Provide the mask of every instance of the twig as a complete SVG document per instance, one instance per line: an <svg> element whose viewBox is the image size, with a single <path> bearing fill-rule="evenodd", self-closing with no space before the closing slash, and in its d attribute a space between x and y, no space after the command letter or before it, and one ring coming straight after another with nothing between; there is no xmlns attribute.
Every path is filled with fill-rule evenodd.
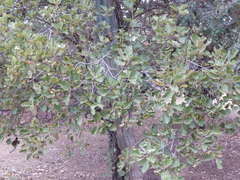
<svg viewBox="0 0 240 180"><path fill-rule="evenodd" d="M147 71L140 71L143 73L147 75L148 79L148 81L152 86L155 90L159 90L160 89L154 82L152 78L148 73Z"/></svg>
<svg viewBox="0 0 240 180"><path fill-rule="evenodd" d="M175 140L174 138L170 147L170 153L172 151Z"/></svg>
<svg viewBox="0 0 240 180"><path fill-rule="evenodd" d="M40 76L45 69L42 70L33 78L29 81L28 80L29 83L33 81L39 76Z"/></svg>
<svg viewBox="0 0 240 180"><path fill-rule="evenodd" d="M89 63L79 62L75 65L75 69L79 64L87 65L90 65L97 64L101 61L107 56L109 55L109 53L105 55L99 59Z"/></svg>
<svg viewBox="0 0 240 180"><path fill-rule="evenodd" d="M195 65L204 69L209 69L209 68L202 66L189 60L185 60L188 62Z"/></svg>

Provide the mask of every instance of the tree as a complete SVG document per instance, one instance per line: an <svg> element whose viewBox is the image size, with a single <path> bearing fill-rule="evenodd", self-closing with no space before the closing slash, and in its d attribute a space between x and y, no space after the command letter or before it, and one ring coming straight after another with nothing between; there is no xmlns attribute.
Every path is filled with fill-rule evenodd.
<svg viewBox="0 0 240 180"><path fill-rule="evenodd" d="M73 133L81 133L84 127L83 118L88 117L87 122L96 125L91 130L91 134L108 133L110 138L115 137L110 144L113 157L113 179L139 179L141 175L138 171L138 165L142 166L140 171L145 172L151 167L164 179L180 179L177 172L190 165L195 166L205 160L216 160L217 165L221 169L221 161L220 156L221 148L216 143L218 135L224 133L234 133L239 124L239 119L226 119L227 115L233 111L239 111L239 51L234 45L224 48L218 45L209 52L208 47L211 43L211 39L195 32L191 28L183 26L178 20L179 15L188 15L187 5L175 6L171 3L154 1L112 1L115 8L116 26L116 33L111 18L104 18L99 21L99 17L112 17L113 8L103 0L108 7L96 5L91 1L54 0L24 1L4 0L1 4L1 46L0 110L8 116L1 116L1 127L0 136L1 142L7 136L18 134L24 143L20 152L28 152L28 157L38 158L42 153L41 149L59 135L63 131L62 127L69 133L69 139L73 140ZM132 128L140 125L144 130L142 138L135 142ZM47 122L40 118L39 113L51 114L52 120ZM30 112L34 118L28 121L23 121L22 117L26 112ZM162 118L154 119L157 111L162 111ZM151 127L145 126L146 122L151 122ZM102 16L98 16L100 9Z"/></svg>
<svg viewBox="0 0 240 180"><path fill-rule="evenodd" d="M228 48L235 45L235 48L239 48L237 44L239 44L239 26L240 22L238 17L240 12L239 8L240 4L239 0L230 0L225 2L217 0L209 2L205 1L194 1L188 2L189 6L189 14L181 16L179 19L179 24L190 27L194 27L196 31L201 32L204 36L211 37L213 41L213 46L209 47L209 51L214 46L220 47L221 46Z"/></svg>

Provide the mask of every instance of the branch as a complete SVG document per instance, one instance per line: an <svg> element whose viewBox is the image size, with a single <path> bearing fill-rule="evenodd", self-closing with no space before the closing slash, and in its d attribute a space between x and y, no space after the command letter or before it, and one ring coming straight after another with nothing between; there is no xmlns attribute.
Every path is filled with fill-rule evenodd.
<svg viewBox="0 0 240 180"><path fill-rule="evenodd" d="M40 76L45 69L42 70L34 77L29 81L27 82L29 83L33 81L39 76Z"/></svg>
<svg viewBox="0 0 240 180"><path fill-rule="evenodd" d="M147 78L148 76L148 81L152 86L155 90L160 90L160 87L159 89L158 85L155 84L152 78L147 71L140 71L145 74L146 74Z"/></svg>
<svg viewBox="0 0 240 180"><path fill-rule="evenodd" d="M75 69L79 64L87 65L90 65L97 64L101 61L104 60L105 57L109 55L109 53L105 55L99 59L89 63L79 62L75 65Z"/></svg>
<svg viewBox="0 0 240 180"><path fill-rule="evenodd" d="M46 20L39 17L35 15L34 17L38 20L43 22L49 25L51 25L51 23L47 21Z"/></svg>
<svg viewBox="0 0 240 180"><path fill-rule="evenodd" d="M43 22L49 25L51 25L51 29L52 28L60 34L62 36L68 40L76 45L76 43L74 39L75 38L73 38L70 36L66 34L65 34L58 30L53 27L52 27L51 22L48 21L40 17L35 15L34 17L38 20Z"/></svg>
<svg viewBox="0 0 240 180"><path fill-rule="evenodd" d="M152 10L157 9L159 8L155 7L152 7L148 9L147 9L141 13L133 17L134 19Z"/></svg>
<svg viewBox="0 0 240 180"><path fill-rule="evenodd" d="M205 67L193 62L189 60L185 60L188 62L195 65L204 69L211 69L206 67Z"/></svg>
<svg viewBox="0 0 240 180"><path fill-rule="evenodd" d="M146 13L155 9L165 9L168 7L163 5L163 4L157 2L153 3L155 2L150 2L150 5L147 6L151 6L150 7L141 13L133 17L134 19Z"/></svg>
<svg viewBox="0 0 240 180"><path fill-rule="evenodd" d="M170 153L172 151L175 139L173 139L173 140L170 147Z"/></svg>

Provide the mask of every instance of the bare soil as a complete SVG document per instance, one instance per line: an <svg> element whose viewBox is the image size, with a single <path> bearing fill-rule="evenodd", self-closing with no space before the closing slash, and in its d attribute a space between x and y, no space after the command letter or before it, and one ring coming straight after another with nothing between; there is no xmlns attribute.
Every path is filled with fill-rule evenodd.
<svg viewBox="0 0 240 180"><path fill-rule="evenodd" d="M108 151L108 137L105 135L100 135L94 136L87 134L87 140L90 145L86 147L84 152L80 152L78 146L69 141L66 136L63 136L53 144L48 146L47 150L44 155L40 157L40 159L34 159L26 160L26 154L18 153L19 147L12 153L8 153L12 150L12 146L8 145L4 142L0 144L0 180L111 180L109 163L107 163L108 157L107 155ZM221 137L219 143L224 147L223 156L223 170L217 170L215 162L205 162L195 168L190 168L182 173L186 180L240 180L240 133L233 136L225 136ZM148 173L144 174L144 180L160 180L160 178L154 175L151 170ZM67 156L66 146L73 147L73 156L71 157Z"/></svg>
<svg viewBox="0 0 240 180"><path fill-rule="evenodd" d="M102 135L94 136L88 136L88 141L90 145L85 148L84 152L80 151L77 145L75 145L64 136L60 137L60 139L53 144L48 146L47 150L44 154L40 159L34 159L26 160L27 155L18 152L19 148L18 148L12 153L8 153L13 149L12 146L8 145L4 142L0 144L0 180L57 180L106 180L110 179L110 169L107 162L108 142L107 136ZM70 158L67 152L66 147L73 147L73 154Z"/></svg>

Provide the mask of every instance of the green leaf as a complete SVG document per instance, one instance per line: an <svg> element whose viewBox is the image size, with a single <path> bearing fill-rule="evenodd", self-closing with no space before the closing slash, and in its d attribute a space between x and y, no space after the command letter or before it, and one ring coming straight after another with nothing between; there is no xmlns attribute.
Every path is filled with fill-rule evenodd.
<svg viewBox="0 0 240 180"><path fill-rule="evenodd" d="M199 45L198 44L198 42L200 38L198 35L194 34L192 34L191 37L190 37L195 46Z"/></svg>
<svg viewBox="0 0 240 180"><path fill-rule="evenodd" d="M94 135L97 134L98 130L98 126L97 128L96 126L92 128L90 132L92 132L90 133Z"/></svg>
<svg viewBox="0 0 240 180"><path fill-rule="evenodd" d="M148 158L148 160L149 162L154 163L155 163L157 159L156 156L152 155Z"/></svg>
<svg viewBox="0 0 240 180"><path fill-rule="evenodd" d="M90 110L92 115L95 115L96 111L95 112L95 108L91 108L91 110Z"/></svg>
<svg viewBox="0 0 240 180"><path fill-rule="evenodd" d="M149 55L145 54L141 54L140 57L142 61L149 61L150 59Z"/></svg>
<svg viewBox="0 0 240 180"><path fill-rule="evenodd" d="M231 110L229 109L222 110L224 109L220 110L219 113L221 113L223 115L229 115L231 112Z"/></svg>
<svg viewBox="0 0 240 180"><path fill-rule="evenodd" d="M21 106L26 107L30 107L32 105L28 102L23 102L21 105Z"/></svg>
<svg viewBox="0 0 240 180"><path fill-rule="evenodd" d="M218 169L223 169L222 162L222 160L220 159L216 159L217 170Z"/></svg>
<svg viewBox="0 0 240 180"><path fill-rule="evenodd" d="M233 49L230 53L229 58L230 56L229 60L231 60L236 57L237 53L238 55L239 50L235 48L236 49Z"/></svg>
<svg viewBox="0 0 240 180"><path fill-rule="evenodd" d="M165 171L161 173L161 179L164 180L172 180L172 177L170 172L169 171Z"/></svg>
<svg viewBox="0 0 240 180"><path fill-rule="evenodd" d="M50 128L49 127L45 127L42 129L42 133L46 133L50 132Z"/></svg>
<svg viewBox="0 0 240 180"><path fill-rule="evenodd" d="M32 50L33 51L31 46L29 47L25 50L25 54L29 56L32 54Z"/></svg>
<svg viewBox="0 0 240 180"><path fill-rule="evenodd" d="M69 21L72 21L72 15L70 14L65 14L62 16L65 20Z"/></svg>
<svg viewBox="0 0 240 180"><path fill-rule="evenodd" d="M60 85L62 89L67 90L69 90L71 87L69 82L65 81L60 81L58 84Z"/></svg>
<svg viewBox="0 0 240 180"><path fill-rule="evenodd" d="M104 67L102 66L98 66L95 70L96 75L99 75L104 69Z"/></svg>
<svg viewBox="0 0 240 180"><path fill-rule="evenodd" d="M118 82L118 81L112 78L113 77L109 77L105 80L105 84L106 82L107 86L112 87L116 86Z"/></svg>
<svg viewBox="0 0 240 180"><path fill-rule="evenodd" d="M76 124L79 126L83 125L82 124L82 117L78 117L77 119L76 117Z"/></svg>
<svg viewBox="0 0 240 180"><path fill-rule="evenodd" d="M36 152L39 154L37 155L43 155L43 152L41 151Z"/></svg>
<svg viewBox="0 0 240 180"><path fill-rule="evenodd" d="M111 124L111 126L109 128L110 131L116 131L117 129L116 125L115 124Z"/></svg>
<svg viewBox="0 0 240 180"><path fill-rule="evenodd" d="M4 136L2 135L0 135L0 143L4 140Z"/></svg>
<svg viewBox="0 0 240 180"><path fill-rule="evenodd" d="M231 123L226 123L225 126L226 129L232 129L233 128L233 124Z"/></svg>
<svg viewBox="0 0 240 180"><path fill-rule="evenodd" d="M150 165L148 161L144 161L146 162L142 164L142 169L141 170L143 173L147 171L149 169Z"/></svg>
<svg viewBox="0 0 240 180"><path fill-rule="evenodd" d="M70 93L66 95L65 95L62 100L66 105L69 105L70 97Z"/></svg>
<svg viewBox="0 0 240 180"><path fill-rule="evenodd" d="M123 3L130 9L134 8L133 7L133 3L132 0L124 0Z"/></svg>
<svg viewBox="0 0 240 180"><path fill-rule="evenodd" d="M163 121L166 125L167 124L169 123L171 119L170 119L169 115L165 114L163 116Z"/></svg>
<svg viewBox="0 0 240 180"><path fill-rule="evenodd" d="M119 176L122 177L127 174L126 173L125 171L124 171L118 171ZM109 174L107 174L106 177L109 177Z"/></svg>
<svg viewBox="0 0 240 180"><path fill-rule="evenodd" d="M240 94L240 86L235 85L237 86L234 87L238 94Z"/></svg>
<svg viewBox="0 0 240 180"><path fill-rule="evenodd" d="M184 124L189 125L193 120L191 116L185 116L184 119Z"/></svg>
<svg viewBox="0 0 240 180"><path fill-rule="evenodd" d="M22 153L26 153L28 151L25 149L21 150L18 152Z"/></svg>
<svg viewBox="0 0 240 180"><path fill-rule="evenodd" d="M12 111L12 112L14 115L17 114L18 108L14 108Z"/></svg>
<svg viewBox="0 0 240 180"><path fill-rule="evenodd" d="M71 106L70 108L70 112L73 112L71 113L78 114L76 113L81 111L80 110L78 106Z"/></svg>
<svg viewBox="0 0 240 180"><path fill-rule="evenodd" d="M194 161L195 160L191 157L188 157L187 160L188 163L192 165Z"/></svg>
<svg viewBox="0 0 240 180"><path fill-rule="evenodd" d="M125 48L125 52L128 59L130 59L133 55L133 47L132 46L128 46Z"/></svg>
<svg viewBox="0 0 240 180"><path fill-rule="evenodd" d="M186 127L185 126L181 126L180 129L180 134L183 136L185 136L187 133Z"/></svg>
<svg viewBox="0 0 240 180"><path fill-rule="evenodd" d="M100 75L96 77L96 81L101 83L102 82L104 81L104 77L101 75Z"/></svg>
<svg viewBox="0 0 240 180"><path fill-rule="evenodd" d="M223 133L218 129L214 129L213 131L212 129L211 135L221 135Z"/></svg>
<svg viewBox="0 0 240 180"><path fill-rule="evenodd" d="M5 0L4 3L5 4L8 6L9 6L13 5L14 1L15 0Z"/></svg>
<svg viewBox="0 0 240 180"><path fill-rule="evenodd" d="M98 112L96 112L93 116L93 120L96 121L102 120L101 119L102 117L100 113Z"/></svg>
<svg viewBox="0 0 240 180"><path fill-rule="evenodd" d="M222 84L221 87L221 91L224 92L228 92L228 86L226 84Z"/></svg>
<svg viewBox="0 0 240 180"><path fill-rule="evenodd" d="M205 123L203 118L198 118L200 119L196 119L195 122L201 127L203 127Z"/></svg>
<svg viewBox="0 0 240 180"><path fill-rule="evenodd" d="M174 159L172 165L173 168L176 168L180 166L180 160L178 159Z"/></svg>
<svg viewBox="0 0 240 180"><path fill-rule="evenodd" d="M8 145L12 143L12 141L9 137L6 141L6 142Z"/></svg>
<svg viewBox="0 0 240 180"><path fill-rule="evenodd" d="M172 98L174 94L174 92L173 91L170 91L166 92L166 93L163 97L166 99L172 99Z"/></svg>
<svg viewBox="0 0 240 180"><path fill-rule="evenodd" d="M71 123L71 125L73 132L79 132L79 126L73 123L72 125Z"/></svg>
<svg viewBox="0 0 240 180"><path fill-rule="evenodd" d="M28 154L27 156L27 160L29 160L31 158L32 154Z"/></svg>
<svg viewBox="0 0 240 180"><path fill-rule="evenodd" d="M163 163L164 167L167 168L172 165L173 161L172 159L168 158L164 160Z"/></svg>
<svg viewBox="0 0 240 180"><path fill-rule="evenodd" d="M58 22L60 23L54 23L50 24L53 25L51 26L58 30L62 30L63 24L63 22Z"/></svg>
<svg viewBox="0 0 240 180"><path fill-rule="evenodd" d="M74 81L79 81L80 80L80 76L77 72L77 70L76 72L75 70L71 72L71 80Z"/></svg>
<svg viewBox="0 0 240 180"><path fill-rule="evenodd" d="M187 8L188 8L188 5L186 4L182 5L179 7L179 13L180 15L184 15L189 14L189 12Z"/></svg>
<svg viewBox="0 0 240 180"><path fill-rule="evenodd" d="M29 130L25 129L21 129L20 132L21 135L28 135L30 133Z"/></svg>
<svg viewBox="0 0 240 180"><path fill-rule="evenodd" d="M45 104L43 104L40 108L41 111L44 112L46 111L48 106Z"/></svg>
<svg viewBox="0 0 240 180"><path fill-rule="evenodd" d="M211 79L218 80L220 79L220 76L211 72L207 72L207 74Z"/></svg>
<svg viewBox="0 0 240 180"><path fill-rule="evenodd" d="M213 159L213 155L209 154L206 154L204 157L205 162L206 161L209 161Z"/></svg>
<svg viewBox="0 0 240 180"><path fill-rule="evenodd" d="M134 84L138 83L137 82L137 81L141 75L141 73L137 72L139 71L133 70L130 72L130 82Z"/></svg>
<svg viewBox="0 0 240 180"><path fill-rule="evenodd" d="M127 63L123 61L122 61L117 58L114 58L115 63L119 66L123 66Z"/></svg>

